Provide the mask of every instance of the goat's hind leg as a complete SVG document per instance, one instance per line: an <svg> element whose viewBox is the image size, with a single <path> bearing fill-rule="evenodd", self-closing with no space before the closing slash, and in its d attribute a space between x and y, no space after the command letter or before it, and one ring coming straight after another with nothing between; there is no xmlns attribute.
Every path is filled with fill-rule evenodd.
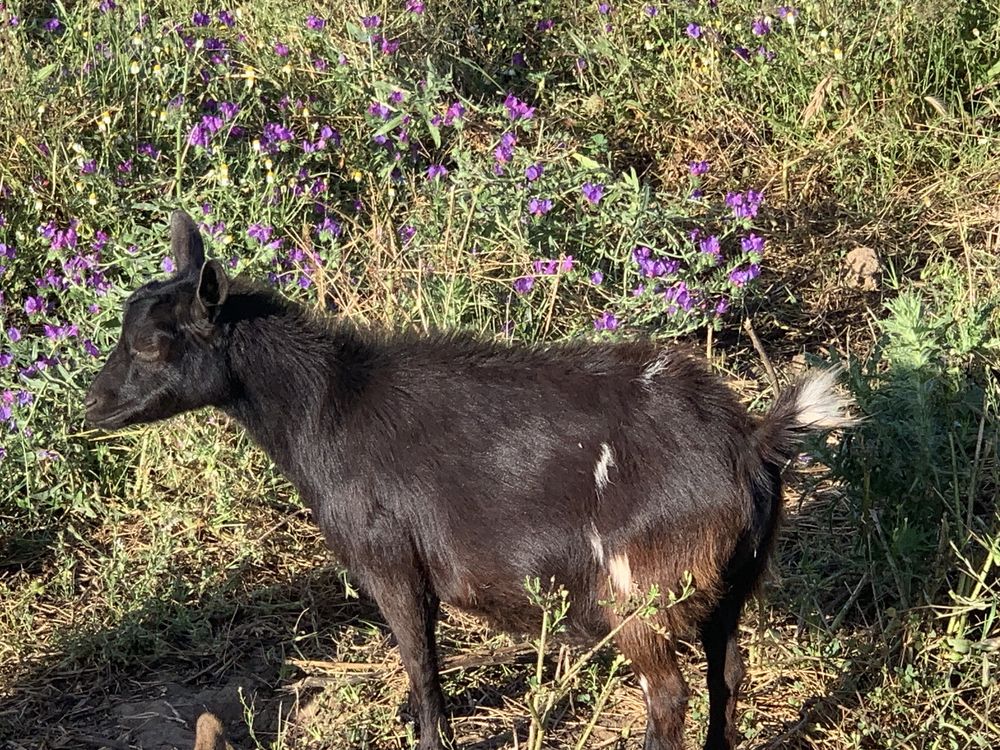
<svg viewBox="0 0 1000 750"><path fill-rule="evenodd" d="M436 649L435 628L440 603L427 582L414 575L398 575L394 578L380 577L369 581L369 587L381 611L397 640L402 661L410 681L411 710L417 715L421 750L441 750L452 747L450 727L444 712L444 701L439 679Z"/></svg>
<svg viewBox="0 0 1000 750"><path fill-rule="evenodd" d="M736 707L744 674L744 666L738 643L738 624L742 603L727 596L719 605L701 629L701 638L707 661L707 679L709 691L709 727L704 750L734 750L739 740L736 717Z"/></svg>
<svg viewBox="0 0 1000 750"><path fill-rule="evenodd" d="M665 637L654 632L641 623L633 623L618 636L617 643L623 655L631 660L633 669L643 690L647 711L647 723L644 750L683 750L683 729L689 693L688 687L680 669L673 643Z"/></svg>

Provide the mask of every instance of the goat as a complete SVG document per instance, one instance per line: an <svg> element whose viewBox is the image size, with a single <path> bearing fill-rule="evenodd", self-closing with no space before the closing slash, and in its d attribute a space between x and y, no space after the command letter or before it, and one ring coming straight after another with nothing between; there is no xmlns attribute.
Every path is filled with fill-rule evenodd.
<svg viewBox="0 0 1000 750"><path fill-rule="evenodd" d="M736 634L741 609L762 575L779 520L783 470L808 434L848 426L848 402L835 394L835 371L815 371L782 392L766 417L754 418L696 356L644 340L531 347L483 341L464 334L415 335L379 333L319 318L261 285L228 276L217 260L206 260L203 241L192 219L179 210L170 219L175 275L143 285L127 299L120 339L85 396L87 422L104 430L151 422L203 407L217 407L239 421L302 495L330 546L374 598L397 640L420 733L420 750L439 750L452 744L438 672L434 629L442 601L470 611L509 631L528 632L540 626L540 611L528 601L525 580L556 581L569 594L568 634L592 643L611 633L638 677L648 710L645 750L680 749L688 688L679 668L673 638L682 633L698 634L706 652L710 711L706 749L732 749L738 741L735 711L744 671ZM652 616L623 623L621 610L603 605L652 588L678 592L689 579L695 592Z"/></svg>

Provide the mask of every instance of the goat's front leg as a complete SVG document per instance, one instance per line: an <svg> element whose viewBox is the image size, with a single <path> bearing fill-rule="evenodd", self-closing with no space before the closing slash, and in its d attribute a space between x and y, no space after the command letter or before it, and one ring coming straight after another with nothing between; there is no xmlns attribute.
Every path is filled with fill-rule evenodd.
<svg viewBox="0 0 1000 750"><path fill-rule="evenodd" d="M431 589L428 581L408 571L409 575L397 569L397 577L382 576L369 581L369 587L397 641L402 661L411 685L411 710L417 715L420 735L419 750L441 750L452 747L450 727L445 716L443 695L440 686L436 651L435 628L440 602Z"/></svg>

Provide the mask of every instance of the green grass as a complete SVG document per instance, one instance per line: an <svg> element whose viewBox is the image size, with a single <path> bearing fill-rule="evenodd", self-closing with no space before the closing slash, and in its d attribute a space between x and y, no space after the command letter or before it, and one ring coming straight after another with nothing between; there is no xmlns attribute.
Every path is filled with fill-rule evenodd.
<svg viewBox="0 0 1000 750"><path fill-rule="evenodd" d="M728 3L621 3L605 18L593 3L428 2L420 15L397 3L303 6L272 0L232 7L232 28L211 8L171 0L103 11L96 3L7 3L0 12L0 289L0 390L11 415L0 428L0 738L14 747L187 746L199 707L218 710L241 747L408 747L413 729L398 720L407 682L377 610L356 593L287 485L235 425L218 415L198 414L110 436L83 430L80 396L102 355L114 344L124 294L162 270L168 212L182 205L208 224L213 253L251 274L279 273L284 293L336 315L396 328L460 327L525 341L650 335L694 341L756 409L770 402L764 363L743 325L748 320L782 379L813 358L848 362L847 383L867 420L841 442L813 446L816 462L797 473L770 581L743 621L749 674L741 721L747 748L987 748L1000 746L1000 531L997 452L1000 129L1000 2L810 2L759 39L750 24L762 11L775 21L778 6ZM600 747L639 747L644 718L638 687L607 650L565 678L580 653L549 647L542 661L525 645L451 610L441 625L446 684L460 741ZM680 266L664 285L684 281L693 306L675 311L633 258L637 246ZM702 736L707 716L698 649L685 653L691 685L690 742ZM760 213L736 220L725 196L762 190ZM207 148L191 141L192 128L210 113L221 118ZM503 102L512 93L537 111L512 123ZM857 256L875 263L865 287L847 265ZM507 132L517 139L498 175L496 150ZM760 254L745 255L739 242L752 233L767 242ZM699 243L718 236L723 260L716 266ZM761 275L738 287L729 276L753 263ZM587 182L606 187L596 206L582 194ZM543 264L572 256L572 268L548 274ZM531 215L531 199L553 201L545 216ZM53 341L43 325L78 327ZM236 103L238 113L216 113L209 102ZM29 314L24 304L37 295L49 307ZM695 178L688 164L702 159L712 168ZM386 121L370 113L373 101L390 107ZM372 33L401 43L390 55ZM312 12L327 21L321 30L306 27ZM212 15L207 27L193 22L196 9ZM594 330L611 312L618 329ZM361 19L374 13L381 25L366 31ZM59 286L37 287L50 268ZM449 172L428 180L432 164Z"/></svg>

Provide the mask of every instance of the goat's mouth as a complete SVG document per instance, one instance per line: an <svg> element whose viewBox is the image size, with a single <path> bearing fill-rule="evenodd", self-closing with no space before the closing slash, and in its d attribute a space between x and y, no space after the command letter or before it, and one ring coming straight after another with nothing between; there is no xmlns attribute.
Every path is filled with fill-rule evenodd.
<svg viewBox="0 0 1000 750"><path fill-rule="evenodd" d="M87 425L94 428L109 430L113 430L127 425L134 408L131 404L115 405L110 410L96 405L91 405L86 408L84 419Z"/></svg>

